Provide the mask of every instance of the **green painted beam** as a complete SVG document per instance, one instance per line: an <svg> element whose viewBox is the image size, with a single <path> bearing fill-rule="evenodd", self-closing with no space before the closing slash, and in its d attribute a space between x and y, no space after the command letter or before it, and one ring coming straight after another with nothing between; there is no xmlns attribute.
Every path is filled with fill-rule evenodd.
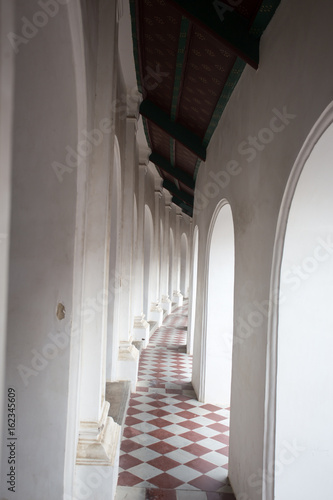
<svg viewBox="0 0 333 500"><path fill-rule="evenodd" d="M221 0L216 0L207 2L207 0L170 0L174 5L182 14L207 31L213 36L221 41L243 60L256 69L258 68L259 60L259 39L253 36L249 33L250 29L249 21L245 18L237 13L237 11Z"/></svg>
<svg viewBox="0 0 333 500"><path fill-rule="evenodd" d="M172 121L169 115L150 100L146 99L140 104L140 113L146 118L154 123L176 140L183 144L187 148L204 161L206 158L206 149L202 144L202 140L195 134L179 123Z"/></svg>
<svg viewBox="0 0 333 500"><path fill-rule="evenodd" d="M195 182L192 177L181 170L181 169L173 167L169 161L161 155L154 152L150 154L149 160L156 165L161 169L167 173L171 175L179 181L186 185L189 188L194 190L195 186Z"/></svg>
<svg viewBox="0 0 333 500"><path fill-rule="evenodd" d="M185 203L177 197L173 196L172 201L171 199L172 203L173 203L179 206L182 210L185 213L191 217L193 217L193 208Z"/></svg>
<svg viewBox="0 0 333 500"><path fill-rule="evenodd" d="M169 191L178 198L185 202L188 205L193 207L194 201L194 197L183 191L179 190L177 186L169 180L165 179L163 182L163 187Z"/></svg>

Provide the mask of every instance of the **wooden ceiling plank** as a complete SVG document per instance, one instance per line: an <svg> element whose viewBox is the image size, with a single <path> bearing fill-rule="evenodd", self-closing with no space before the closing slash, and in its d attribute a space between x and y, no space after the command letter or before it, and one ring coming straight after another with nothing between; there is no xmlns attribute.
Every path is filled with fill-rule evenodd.
<svg viewBox="0 0 333 500"><path fill-rule="evenodd" d="M170 181L166 179L163 182L163 187L169 191L178 198L185 202L188 205L193 207L194 201L194 197L183 191L179 190L175 184Z"/></svg>
<svg viewBox="0 0 333 500"><path fill-rule="evenodd" d="M152 152L149 158L150 161L156 165L161 169L171 175L191 189L194 190L195 186L195 182L191 176L187 174L182 170L178 168L173 167L169 161L161 155L157 153Z"/></svg>
<svg viewBox="0 0 333 500"><path fill-rule="evenodd" d="M178 198L179 197L173 196L171 202L179 206L185 214L190 215L188 216L193 217L193 207L188 205Z"/></svg>
<svg viewBox="0 0 333 500"><path fill-rule="evenodd" d="M212 2L208 2L205 0L170 0L180 11L186 17L216 38L247 63L256 69L258 68L259 60L259 38L252 36L249 32L250 27L247 19L237 13L237 11L221 0L216 0Z"/></svg>
<svg viewBox="0 0 333 500"><path fill-rule="evenodd" d="M206 148L202 145L202 141L199 137L184 126L177 122L173 122L168 114L151 101L149 99L145 99L140 106L140 114L154 123L176 140L181 143L200 158L205 161L206 157Z"/></svg>

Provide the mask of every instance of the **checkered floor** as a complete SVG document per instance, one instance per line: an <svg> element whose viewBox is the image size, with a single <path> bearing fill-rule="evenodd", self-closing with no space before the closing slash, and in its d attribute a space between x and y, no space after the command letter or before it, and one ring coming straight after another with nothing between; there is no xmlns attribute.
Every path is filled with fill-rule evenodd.
<svg viewBox="0 0 333 500"><path fill-rule="evenodd" d="M198 402L190 382L192 359L186 353L185 346L186 342L187 306L183 306L168 316L163 324L151 338L149 345L141 354L137 392L131 395L121 446L119 475L116 500L187 500L235 500L227 480L229 427L229 408L225 408Z"/></svg>

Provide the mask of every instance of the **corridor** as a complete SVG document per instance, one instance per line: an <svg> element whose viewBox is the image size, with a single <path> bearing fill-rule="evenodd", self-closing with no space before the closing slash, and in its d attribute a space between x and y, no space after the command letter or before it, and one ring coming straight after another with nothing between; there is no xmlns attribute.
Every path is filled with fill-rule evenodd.
<svg viewBox="0 0 333 500"><path fill-rule="evenodd" d="M136 393L131 395L121 446L119 475L116 500L187 500L231 500L235 499L227 479L228 457L229 409L197 402L191 383L192 358L186 352L186 342L188 305L183 305L168 316L161 327L154 333L147 348L141 353L138 382Z"/></svg>

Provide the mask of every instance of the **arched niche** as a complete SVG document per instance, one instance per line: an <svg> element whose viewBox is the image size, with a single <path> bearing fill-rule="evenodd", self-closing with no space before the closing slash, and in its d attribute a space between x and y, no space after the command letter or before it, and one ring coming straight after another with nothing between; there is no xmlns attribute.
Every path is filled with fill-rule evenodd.
<svg viewBox="0 0 333 500"><path fill-rule="evenodd" d="M232 363L233 323L234 288L234 261L235 257L234 242L234 230L232 214L230 205L223 200L216 209L211 222L208 239L206 270L206 296L203 335L201 374L200 400L223 405L230 405Z"/></svg>
<svg viewBox="0 0 333 500"><path fill-rule="evenodd" d="M267 500L327 498L333 493L333 427L333 399L331 395L333 380L332 352L333 348L333 317L331 313L333 292L333 261L332 257L333 211L332 187L333 183L333 124L333 109L332 104L322 116L310 134L299 155L288 182L280 212L274 250L271 286L269 333L268 337L265 444L265 480L262 485Z"/></svg>

